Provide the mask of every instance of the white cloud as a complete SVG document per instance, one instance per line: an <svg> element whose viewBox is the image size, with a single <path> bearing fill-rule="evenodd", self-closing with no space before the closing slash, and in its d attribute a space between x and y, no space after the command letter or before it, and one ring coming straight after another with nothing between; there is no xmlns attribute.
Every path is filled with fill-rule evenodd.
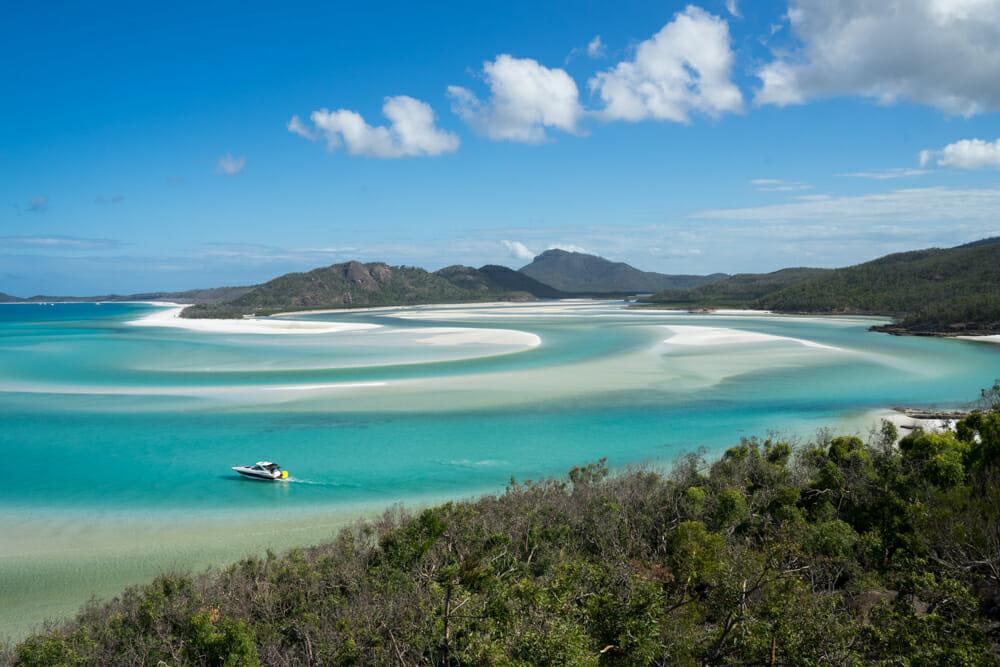
<svg viewBox="0 0 1000 667"><path fill-rule="evenodd" d="M900 178L912 177L924 175L928 173L927 169L907 168L893 168L889 169L865 171L841 174L841 176L874 180L892 180Z"/></svg>
<svg viewBox="0 0 1000 667"><path fill-rule="evenodd" d="M587 45L586 50L587 55L591 58L599 58L604 56L605 52L605 46L601 39L600 35L596 35Z"/></svg>
<svg viewBox="0 0 1000 667"><path fill-rule="evenodd" d="M298 115L293 115L287 124L288 131L311 141L316 140L317 136L315 131L303 122Z"/></svg>
<svg viewBox="0 0 1000 667"><path fill-rule="evenodd" d="M742 17L736 0L726 0L725 5L727 10L732 16L737 17Z"/></svg>
<svg viewBox="0 0 1000 667"><path fill-rule="evenodd" d="M432 156L456 151L459 146L459 138L455 134L442 130L435 125L435 113L428 104L408 96L385 97L383 113L390 122L389 126L369 126L358 112L345 109L334 110L322 109L312 112L310 117L315 129L309 127L296 116L292 117L287 126L288 131L313 141L323 138L329 150L333 151L343 146L349 154L380 158L396 158L416 156Z"/></svg>
<svg viewBox="0 0 1000 667"><path fill-rule="evenodd" d="M963 188L929 187L892 190L888 192L853 196L807 197L784 203L751 207L706 209L694 212L690 218L705 220L726 220L768 222L798 222L876 223L897 222L901 224L923 222L971 222L996 224L996 211L1000 209L1000 188Z"/></svg>
<svg viewBox="0 0 1000 667"><path fill-rule="evenodd" d="M556 243L548 246L547 249L557 249L566 251L587 254L591 254L590 251L585 248L575 244L569 243Z"/></svg>
<svg viewBox="0 0 1000 667"><path fill-rule="evenodd" d="M241 172L245 168L247 160L244 156L235 157L231 153L227 153L218 159L217 164L217 172L227 176L233 176Z"/></svg>
<svg viewBox="0 0 1000 667"><path fill-rule="evenodd" d="M519 241L501 240L500 243L510 254L514 258L521 260L532 260L536 254L525 245Z"/></svg>
<svg viewBox="0 0 1000 667"><path fill-rule="evenodd" d="M120 241L108 239L95 239L64 236L2 236L0 242L6 247L18 247L36 249L81 250L87 250L117 248L123 245Z"/></svg>
<svg viewBox="0 0 1000 667"><path fill-rule="evenodd" d="M698 257L702 255L702 251L697 248L691 248L687 249L681 248L663 248L656 246L651 246L646 250L650 255L660 257L680 258L689 257Z"/></svg>
<svg viewBox="0 0 1000 667"><path fill-rule="evenodd" d="M750 181L751 185L759 191L770 192L788 192L812 189L812 185L806 183L794 181L787 181L782 179L764 178L757 178Z"/></svg>
<svg viewBox="0 0 1000 667"><path fill-rule="evenodd" d="M743 106L742 94L730 78L734 59L728 27L725 21L694 6L689 6L651 38L639 44L633 60L621 62L612 69L599 73L588 82L591 90L599 95L605 107L599 114L607 120L638 121L648 119L687 122L692 113L699 112L714 117L726 112L740 112Z"/></svg>
<svg viewBox="0 0 1000 667"><path fill-rule="evenodd" d="M546 128L554 128L573 133L577 131L577 124L583 112L579 102L578 89L573 79L562 69L545 67L534 60L516 58L502 53L494 61L483 63L484 77L491 90L491 98L484 103L468 89L458 86L448 86L448 93L452 100L452 110L474 128L494 140L505 140L529 143L538 143L547 140Z"/></svg>
<svg viewBox="0 0 1000 667"><path fill-rule="evenodd" d="M923 167L933 161L939 166L952 167L964 169L976 169L994 167L1000 167L1000 139L993 142L986 141L979 139L965 139L950 144L939 150L925 150L920 152L920 162Z"/></svg>
<svg viewBox="0 0 1000 667"><path fill-rule="evenodd" d="M906 99L936 107L950 114L968 115L1000 108L1000 3L995 0L909 0L905 2L865 2L857 0L791 0L787 18L799 44L790 51L776 51L774 60L756 71L763 84L756 94L754 103L783 105L803 103L810 98L840 95L860 95L887 104Z"/></svg>

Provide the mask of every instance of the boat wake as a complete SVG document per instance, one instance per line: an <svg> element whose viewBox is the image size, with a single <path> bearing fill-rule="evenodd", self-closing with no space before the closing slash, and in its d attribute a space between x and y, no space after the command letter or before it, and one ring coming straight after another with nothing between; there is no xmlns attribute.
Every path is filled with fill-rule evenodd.
<svg viewBox="0 0 1000 667"><path fill-rule="evenodd" d="M337 488L359 488L361 485L333 481L315 480L293 477L295 476L289 476L285 481L292 484L310 486Z"/></svg>

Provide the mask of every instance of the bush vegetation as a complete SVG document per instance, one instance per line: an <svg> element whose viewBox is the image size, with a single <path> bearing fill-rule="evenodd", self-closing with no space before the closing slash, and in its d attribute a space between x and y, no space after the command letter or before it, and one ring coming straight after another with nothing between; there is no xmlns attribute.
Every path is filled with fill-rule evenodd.
<svg viewBox="0 0 1000 667"><path fill-rule="evenodd" d="M978 410L947 433L914 431L900 440L890 423L866 438L820 434L814 442L797 448L779 439L746 439L711 463L701 455L685 456L666 473L641 468L610 475L603 461L572 470L566 479L510 484L505 493L411 513L397 508L341 531L331 543L278 556L247 558L223 570L198 576L168 575L127 591L111 602L89 604L74 619L30 637L8 650L7 659L18 665L720 665L1000 665L1000 401L1000 386L984 393Z"/></svg>

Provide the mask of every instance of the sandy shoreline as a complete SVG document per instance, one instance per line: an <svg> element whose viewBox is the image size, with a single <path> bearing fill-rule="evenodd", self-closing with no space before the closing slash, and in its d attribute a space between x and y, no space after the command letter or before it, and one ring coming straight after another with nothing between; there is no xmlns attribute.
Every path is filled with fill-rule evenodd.
<svg viewBox="0 0 1000 667"><path fill-rule="evenodd" d="M179 317L186 305L166 302L144 302L158 306L163 306L164 310L158 311L126 323L132 326L159 327L168 327L212 333L289 334L322 334L379 329L381 325L362 323L311 322L298 320L279 320L250 318L237 320L219 319L192 319Z"/></svg>
<svg viewBox="0 0 1000 667"><path fill-rule="evenodd" d="M879 419L887 421L891 423L898 429L900 437L904 437L917 428L933 432L940 432L953 429L957 420L939 419L923 419L911 417L895 410L891 410L877 411L872 414Z"/></svg>
<svg viewBox="0 0 1000 667"><path fill-rule="evenodd" d="M1000 344L1000 334L992 334L994 335L971 336L966 335L954 336L958 339L997 344Z"/></svg>
<svg viewBox="0 0 1000 667"><path fill-rule="evenodd" d="M377 330L385 328L378 324L353 322L338 322L269 318L219 319L192 319L179 317L186 305L167 302L142 302L165 308L127 323L131 326L148 327L169 327L209 333L240 334L324 334ZM413 342L425 345L490 345L532 348L541 345L540 337L532 333L511 329L447 327L437 327L422 329L398 329L394 333L409 333L421 335ZM332 313L345 312L338 310L325 311L301 311L314 313L323 312ZM297 313L284 313L283 316L291 316Z"/></svg>

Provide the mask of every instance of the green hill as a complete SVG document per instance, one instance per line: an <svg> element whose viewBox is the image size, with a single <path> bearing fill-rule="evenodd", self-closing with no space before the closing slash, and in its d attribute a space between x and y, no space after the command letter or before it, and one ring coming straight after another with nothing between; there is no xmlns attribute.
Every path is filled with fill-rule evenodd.
<svg viewBox="0 0 1000 667"><path fill-rule="evenodd" d="M434 273L444 278L456 286L486 297L493 296L507 300L531 300L537 298L557 298L563 294L507 267L488 265L477 269L467 266L455 265L438 270Z"/></svg>
<svg viewBox="0 0 1000 667"><path fill-rule="evenodd" d="M5 293L0 292L0 302L5 302L9 303L14 302L19 302L23 300L21 299Z"/></svg>
<svg viewBox="0 0 1000 667"><path fill-rule="evenodd" d="M504 665L516 666L937 665L996 666L1000 660L1000 549L996 543L1000 528L1000 415L975 413L950 433L913 432L898 444L891 424L869 438L827 436L798 450L781 440L745 440L712 462L694 455L680 460L669 474L640 469L612 476L602 462L571 470L568 479L510 484L505 493L408 512L398 509L342 530L330 543L280 556L248 557L224 570L195 576L167 574L104 603L90 603L72 620L46 628L0 654L0 662L26 667L61 665Z"/></svg>
<svg viewBox="0 0 1000 667"><path fill-rule="evenodd" d="M692 304L702 307L745 307L774 292L812 278L818 277L828 272L828 269L802 268L790 268L764 274L736 274L714 283L687 290L664 290L653 296L656 301L681 305Z"/></svg>
<svg viewBox="0 0 1000 667"><path fill-rule="evenodd" d="M877 313L897 316L904 329L912 332L1000 330L1000 239L988 239L979 242L948 249L931 249L894 254L866 263L830 272L818 278L804 281L763 297L760 302L764 307L784 311Z"/></svg>
<svg viewBox="0 0 1000 667"><path fill-rule="evenodd" d="M651 293L666 289L688 289L720 280L726 276L722 273L706 276L684 275L671 275L642 271L622 262L614 262L598 256L552 248L540 254L529 264L521 268L520 272L556 289L571 293L603 294Z"/></svg>
<svg viewBox="0 0 1000 667"><path fill-rule="evenodd" d="M524 293L513 294L491 288L475 268L455 266L434 274L421 268L352 261L301 273L289 273L257 286L236 299L216 304L199 304L183 310L183 316L193 318L227 318L253 314L261 315L284 311L462 302L503 299L534 298Z"/></svg>
<svg viewBox="0 0 1000 667"><path fill-rule="evenodd" d="M1000 239L993 238L946 249L935 248L894 254L854 266L834 270L790 269L769 274L734 276L713 285L683 292L667 291L656 294L651 301L667 304L711 307L722 305L768 309L780 312L876 314L896 317L899 323L880 329L896 333L945 334L952 333L994 333L1000 331Z"/></svg>
<svg viewBox="0 0 1000 667"><path fill-rule="evenodd" d="M503 290L528 292L538 298L552 299L569 298L573 295L550 286L523 273L501 265L486 265L479 268L479 271L485 275L494 286Z"/></svg>
<svg viewBox="0 0 1000 667"><path fill-rule="evenodd" d="M482 293L522 293L538 298L566 298L572 295L553 288L518 271L500 265L486 265L477 269L468 266L454 265L435 272L459 287Z"/></svg>

